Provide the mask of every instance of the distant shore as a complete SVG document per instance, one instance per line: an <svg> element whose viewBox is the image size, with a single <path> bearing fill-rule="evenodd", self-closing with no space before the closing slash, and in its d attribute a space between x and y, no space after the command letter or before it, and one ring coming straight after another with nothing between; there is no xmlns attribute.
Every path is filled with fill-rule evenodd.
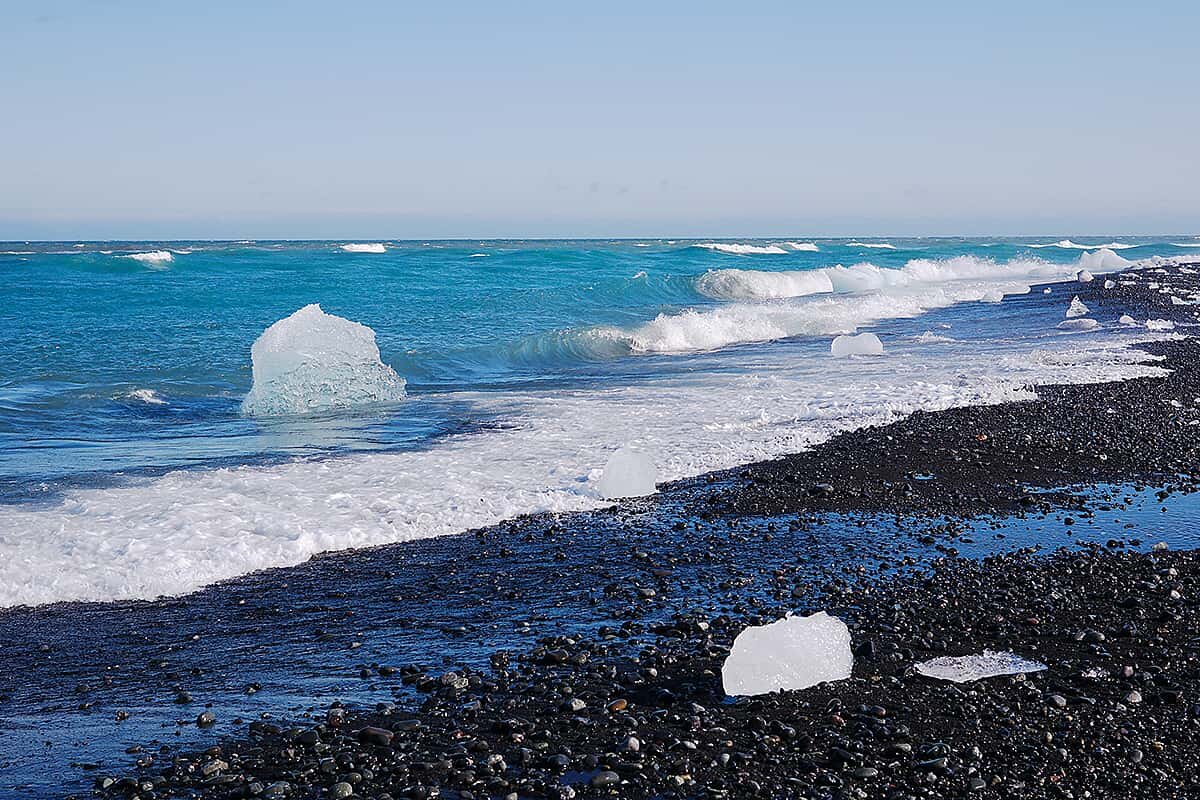
<svg viewBox="0 0 1200 800"><path fill-rule="evenodd" d="M1193 552L1144 552L1161 530L1135 524L1080 552L1045 559L1023 554L980 560L941 557L988 552L977 543L993 520L1090 519L1100 507L1128 507L1139 483L1180 499L1197 488L1200 345L1186 339L1145 345L1172 374L1108 384L1041 387L1036 401L918 414L891 425L846 433L805 453L662 487L659 495L588 514L527 518L462 536L322 556L305 565L240 578L179 599L147 603L73 604L0 612L0 631L12 652L0 719L15 707L36 726L38 705L60 727L76 713L114 718L117 732L166 708L183 723L122 757L110 752L78 769L111 797L555 797L928 796L1065 797L1085 789L1104 797L1186 796L1197 775L1198 735L1190 703L1200 685L1189 668L1200 566ZM729 702L720 691L720 665L737 631L788 611L826 608L852 623L857 657L854 679L795 693ZM1200 289L1197 273L1174 267L1068 286L1089 308L1187 324L1196 321L1192 306L1171 301ZM952 687L908 674L914 659L986 649L1014 650L1049 663L1045 674Z"/></svg>

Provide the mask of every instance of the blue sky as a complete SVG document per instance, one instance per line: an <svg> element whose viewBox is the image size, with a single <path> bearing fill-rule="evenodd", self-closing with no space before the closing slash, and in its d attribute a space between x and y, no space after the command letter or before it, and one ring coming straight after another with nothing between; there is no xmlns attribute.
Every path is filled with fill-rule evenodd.
<svg viewBox="0 0 1200 800"><path fill-rule="evenodd" d="M561 3L404 2L174 3L121 1L7 0L0 5L0 238L665 236L1200 232L1200 54L1194 39L1200 13L1191 3L679 3Z"/></svg>

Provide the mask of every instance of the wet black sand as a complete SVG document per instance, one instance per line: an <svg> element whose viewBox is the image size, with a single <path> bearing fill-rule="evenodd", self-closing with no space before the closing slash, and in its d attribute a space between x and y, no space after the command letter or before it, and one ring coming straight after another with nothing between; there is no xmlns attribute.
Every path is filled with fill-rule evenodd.
<svg viewBox="0 0 1200 800"><path fill-rule="evenodd" d="M980 564L959 559L938 562L933 579L913 581L913 570L984 535L992 514L1034 518L1062 508L1083 526L1098 507L1124 504L1131 481L1186 494L1195 488L1200 348L1188 340L1148 345L1173 371L1169 378L1039 390L1039 401L917 415L894 425L846 434L806 454L668 486L658 496L594 514L521 520L476 534L319 558L303 566L239 579L175 601L63 606L0 613L7 673L0 690L0 722L17 708L37 725L36 712L150 716L171 705L183 724L124 757L79 765L116 796L281 796L448 797L609 795L625 797L958 796L973 791L1004 797L1181 796L1197 771L1189 697L1197 696L1190 633L1193 555L1084 553L1044 561L1014 556ZM818 606L838 609L854 626L861 656L854 680L761 700L726 701L717 674L730 640L745 625ZM905 675L914 658L986 647L1035 653L1053 668L1027 681L997 679L958 690ZM1195 275L1174 270L1105 291L1102 279L1075 287L1098 319L1111 324L1119 314L1193 321L1191 306L1176 306L1149 281L1196 288ZM274 691L313 701L248 727L257 697ZM1112 678L1075 685L1084 666L1108 669ZM348 709L325 721L331 699L349 698ZM1105 642L1077 642L1084 628L1105 632ZM1137 529L1112 540L1112 552L1142 535ZM396 705L387 714L370 711L381 695ZM213 727L193 727L212 702ZM57 795L30 782L27 795Z"/></svg>

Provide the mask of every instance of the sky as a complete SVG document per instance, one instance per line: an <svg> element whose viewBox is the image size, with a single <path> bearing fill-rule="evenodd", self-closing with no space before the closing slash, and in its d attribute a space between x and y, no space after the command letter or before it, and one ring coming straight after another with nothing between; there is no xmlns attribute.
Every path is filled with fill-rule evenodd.
<svg viewBox="0 0 1200 800"><path fill-rule="evenodd" d="M0 239L339 238L1200 233L1200 5L1188 2L825 3L777 2L409 2L377 0L170 3L111 0L0 0Z"/></svg>

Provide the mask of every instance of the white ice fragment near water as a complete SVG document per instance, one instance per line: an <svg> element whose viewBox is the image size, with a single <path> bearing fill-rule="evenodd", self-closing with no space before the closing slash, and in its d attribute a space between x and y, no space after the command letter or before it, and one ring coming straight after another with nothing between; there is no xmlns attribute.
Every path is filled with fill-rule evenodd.
<svg viewBox="0 0 1200 800"><path fill-rule="evenodd" d="M1094 278L1093 274L1087 270L1083 269L1077 274L1077 278L1078 282L1082 283L1086 283L1091 282Z"/></svg>
<svg viewBox="0 0 1200 800"><path fill-rule="evenodd" d="M1190 305L1193 304L1175 295L1171 295L1171 301L1172 305Z"/></svg>
<svg viewBox="0 0 1200 800"><path fill-rule="evenodd" d="M1047 669L1045 664L1022 657L1010 652L985 651L981 654L954 657L944 656L916 664L915 669L919 674L936 679L962 683L998 676L1035 672Z"/></svg>
<svg viewBox="0 0 1200 800"><path fill-rule="evenodd" d="M839 335L831 342L831 352L834 357L845 357L855 355L882 355L884 351L882 343L875 334L867 332L856 336L850 335Z"/></svg>
<svg viewBox="0 0 1200 800"><path fill-rule="evenodd" d="M1099 323L1092 319L1088 318L1078 318L1076 319L1068 319L1058 324L1058 328L1063 330L1079 332L1093 330L1099 328Z"/></svg>
<svg viewBox="0 0 1200 800"><path fill-rule="evenodd" d="M1080 299L1077 295L1072 300L1067 310L1065 315L1068 319L1087 315L1090 310Z"/></svg>
<svg viewBox="0 0 1200 800"><path fill-rule="evenodd" d="M988 290L982 297L980 301L988 303L999 303L1003 301L1004 297L1004 292L998 289Z"/></svg>
<svg viewBox="0 0 1200 800"><path fill-rule="evenodd" d="M845 622L822 611L807 617L790 616L766 625L748 627L737 636L722 669L723 689L727 695L758 695L776 691L804 689L823 682L841 680L851 677L853 662L850 634Z"/></svg>
<svg viewBox="0 0 1200 800"><path fill-rule="evenodd" d="M1111 248L1102 248L1091 252L1086 252L1080 255L1078 265L1081 269L1086 271L1105 272L1120 269L1134 263L1116 254Z"/></svg>
<svg viewBox="0 0 1200 800"><path fill-rule="evenodd" d="M367 403L397 401L405 397L405 381L381 361L373 330L367 326L323 312L318 304L310 304L268 327L251 348L253 384L242 405L243 413L250 415L272 415L293 414L347 407Z"/></svg>
<svg viewBox="0 0 1200 800"><path fill-rule="evenodd" d="M1127 326L1134 326L1138 325L1137 321L1131 316L1127 314L1123 314L1118 320L1119 324Z"/></svg>
<svg viewBox="0 0 1200 800"><path fill-rule="evenodd" d="M1117 284L1113 280L1109 279L1104 282L1104 289L1109 290L1115 288Z"/></svg>
<svg viewBox="0 0 1200 800"><path fill-rule="evenodd" d="M1147 320L1146 326L1148 330L1155 331L1164 331L1173 330L1175 326L1174 322L1168 320L1156 319Z"/></svg>
<svg viewBox="0 0 1200 800"><path fill-rule="evenodd" d="M632 449L627 446L619 449L610 457L597 484L597 490L604 499L615 499L653 494L656 490L657 471L653 461L647 454Z"/></svg>
<svg viewBox="0 0 1200 800"><path fill-rule="evenodd" d="M353 253L368 253L379 254L387 252L384 244L380 243L349 243L341 246L342 251Z"/></svg>

